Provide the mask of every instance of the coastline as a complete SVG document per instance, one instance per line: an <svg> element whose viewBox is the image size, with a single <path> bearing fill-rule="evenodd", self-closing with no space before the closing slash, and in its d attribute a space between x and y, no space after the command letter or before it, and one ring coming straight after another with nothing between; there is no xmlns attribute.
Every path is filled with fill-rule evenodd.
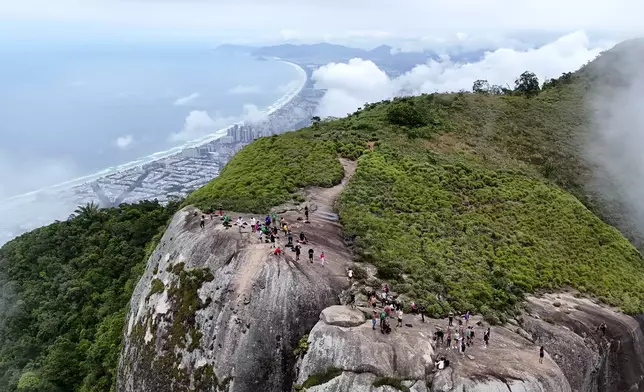
<svg viewBox="0 0 644 392"><path fill-rule="evenodd" d="M218 139L226 135L228 131L236 125L242 125L245 121L240 121L205 136L186 142L183 144L164 151L157 152L141 158L120 165L109 167L98 172L70 180L64 182L0 200L3 202L19 202L20 200L38 197L40 194L58 191L71 188L92 182L100 178L128 170L179 154L183 150L200 146ZM299 95L306 85L308 78L305 70L298 64L282 60L278 58L271 58L271 60L278 61L289 65L293 67L298 71L299 77L297 86L293 88L267 108L262 111L268 117L285 106Z"/></svg>

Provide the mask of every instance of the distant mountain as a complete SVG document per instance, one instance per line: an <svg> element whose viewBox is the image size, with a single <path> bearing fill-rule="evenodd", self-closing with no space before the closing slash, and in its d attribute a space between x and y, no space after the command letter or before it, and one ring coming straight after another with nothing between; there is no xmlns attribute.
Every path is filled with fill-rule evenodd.
<svg viewBox="0 0 644 392"><path fill-rule="evenodd" d="M372 61L391 76L396 76L402 73L407 72L417 65L425 63L430 60L440 60L439 52L428 50L417 52L405 52L397 51L390 45L381 45L369 50L328 43L317 43L315 44L283 44L256 48L249 46L227 44L218 46L214 51L226 53L249 53L261 59L269 57L276 57L302 64L320 66L333 62L347 62L354 58L359 58ZM450 55L451 60L457 62L471 62L481 60L486 50L476 50L472 51L461 50Z"/></svg>

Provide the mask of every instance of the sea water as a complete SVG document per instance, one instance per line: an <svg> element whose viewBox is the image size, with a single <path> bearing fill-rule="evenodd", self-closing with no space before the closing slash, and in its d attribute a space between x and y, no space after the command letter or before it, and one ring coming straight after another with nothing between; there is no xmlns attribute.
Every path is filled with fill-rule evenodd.
<svg viewBox="0 0 644 392"><path fill-rule="evenodd" d="M14 47L0 51L0 199L17 195L91 174L173 148L266 109L285 95L299 78L298 70L286 63L275 61L259 61L246 53L220 53L210 45L172 45L150 44L109 45L89 43L81 44Z"/></svg>

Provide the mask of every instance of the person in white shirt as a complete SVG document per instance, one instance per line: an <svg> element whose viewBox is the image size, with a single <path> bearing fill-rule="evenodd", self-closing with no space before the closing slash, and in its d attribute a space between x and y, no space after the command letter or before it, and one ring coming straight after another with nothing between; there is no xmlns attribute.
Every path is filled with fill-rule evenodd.
<svg viewBox="0 0 644 392"><path fill-rule="evenodd" d="M403 316L403 312L402 309L399 309L397 312L397 318L398 322L397 326L400 327L404 326L403 325L402 320Z"/></svg>

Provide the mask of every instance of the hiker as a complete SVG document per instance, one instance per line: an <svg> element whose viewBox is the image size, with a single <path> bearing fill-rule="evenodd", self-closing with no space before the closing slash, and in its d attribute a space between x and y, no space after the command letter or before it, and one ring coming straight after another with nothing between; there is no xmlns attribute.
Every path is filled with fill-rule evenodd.
<svg viewBox="0 0 644 392"><path fill-rule="evenodd" d="M372 313L372 330L375 330L376 328L377 319L376 321L377 316L377 312L374 310Z"/></svg>
<svg viewBox="0 0 644 392"><path fill-rule="evenodd" d="M402 309L399 309L397 312L397 320L398 322L397 327L402 327L403 325L403 313Z"/></svg>
<svg viewBox="0 0 644 392"><path fill-rule="evenodd" d="M391 316L391 306L389 305L385 305L383 309L390 318Z"/></svg>
<svg viewBox="0 0 644 392"><path fill-rule="evenodd" d="M455 349L459 349L461 337L458 331L456 331L454 335L454 344L453 348Z"/></svg>
<svg viewBox="0 0 644 392"><path fill-rule="evenodd" d="M271 218L268 214L265 219L265 222L266 226L270 226L271 224Z"/></svg>
<svg viewBox="0 0 644 392"><path fill-rule="evenodd" d="M370 298L370 302L373 308L376 308L377 304L377 298L374 292L372 292Z"/></svg>
<svg viewBox="0 0 644 392"><path fill-rule="evenodd" d="M465 320L465 324L467 327L470 317L470 311L467 311L465 315L463 317Z"/></svg>
<svg viewBox="0 0 644 392"><path fill-rule="evenodd" d="M274 255L281 255L282 253L282 251L280 247L278 246L277 246L274 251Z"/></svg>
<svg viewBox="0 0 644 392"><path fill-rule="evenodd" d="M355 295L352 291L350 294L350 301L349 305L350 303L351 308L355 308L356 307L355 302Z"/></svg>
<svg viewBox="0 0 644 392"><path fill-rule="evenodd" d="M291 232L290 231L287 234L289 235L287 236L288 242L287 247L293 248L293 237Z"/></svg>
<svg viewBox="0 0 644 392"><path fill-rule="evenodd" d="M312 248L311 249L310 248L308 252L309 256L309 259L310 263L313 263L314 251Z"/></svg>
<svg viewBox="0 0 644 392"><path fill-rule="evenodd" d="M425 307L420 305L419 310L418 310L421 316L421 322L425 323Z"/></svg>
<svg viewBox="0 0 644 392"><path fill-rule="evenodd" d="M387 314L384 310L380 312L380 324L381 332L385 333L384 332L384 323L387 316Z"/></svg>
<svg viewBox="0 0 644 392"><path fill-rule="evenodd" d="M322 251L320 255L320 257L321 265L324 266L326 261L324 251Z"/></svg>
<svg viewBox="0 0 644 392"><path fill-rule="evenodd" d="M289 224L285 223L284 222L283 229L285 235L289 232L288 225Z"/></svg>
<svg viewBox="0 0 644 392"><path fill-rule="evenodd" d="M350 267L348 270L348 279L351 285L353 282L353 271Z"/></svg>
<svg viewBox="0 0 644 392"><path fill-rule="evenodd" d="M448 326L453 326L453 314L451 311L448 316Z"/></svg>
<svg viewBox="0 0 644 392"><path fill-rule="evenodd" d="M271 247L274 248L275 248L275 239L276 239L274 234L272 233L271 232L270 237Z"/></svg>
<svg viewBox="0 0 644 392"><path fill-rule="evenodd" d="M261 230L257 230L258 236L259 241L262 242L262 240L263 232Z"/></svg>
<svg viewBox="0 0 644 392"><path fill-rule="evenodd" d="M224 215L224 219L223 223L225 227L230 227L230 216L226 215L225 217Z"/></svg>
<svg viewBox="0 0 644 392"><path fill-rule="evenodd" d="M218 211L220 217L224 215L223 210L223 208L220 204Z"/></svg>
<svg viewBox="0 0 644 392"><path fill-rule="evenodd" d="M439 360L438 360L436 364L436 368L437 370L441 370L448 366L449 366L449 360L447 360L445 356L441 356Z"/></svg>
<svg viewBox="0 0 644 392"><path fill-rule="evenodd" d="M386 282L383 286L383 292L386 294L388 294L390 290L388 285Z"/></svg>
<svg viewBox="0 0 644 392"><path fill-rule="evenodd" d="M274 226L277 226L277 220L278 222L277 215L274 213L270 214L271 220L274 224Z"/></svg>
<svg viewBox="0 0 644 392"><path fill-rule="evenodd" d="M470 335L470 340L472 345L474 344L475 332L474 327L472 326L469 327L471 328Z"/></svg>
<svg viewBox="0 0 644 392"><path fill-rule="evenodd" d="M488 327L484 334L484 339L485 347L489 347L488 346L490 335L490 328Z"/></svg>
<svg viewBox="0 0 644 392"><path fill-rule="evenodd" d="M301 249L300 245L296 245L295 248L296 259L294 260L299 261L301 250Z"/></svg>
<svg viewBox="0 0 644 392"><path fill-rule="evenodd" d="M542 346L541 345L540 350L539 357L540 355L539 362L541 364L543 363L544 353L544 346Z"/></svg>
<svg viewBox="0 0 644 392"><path fill-rule="evenodd" d="M465 339L461 340L461 355L464 355L465 354L466 346L465 340L463 340Z"/></svg>
<svg viewBox="0 0 644 392"><path fill-rule="evenodd" d="M205 215L202 215L201 217L200 224L200 228L203 229L205 225Z"/></svg>
<svg viewBox="0 0 644 392"><path fill-rule="evenodd" d="M418 308L416 303L414 302L412 302L411 305L411 310L412 314L418 314Z"/></svg>
<svg viewBox="0 0 644 392"><path fill-rule="evenodd" d="M238 218L237 222L236 222L239 227L240 225L240 227L244 225L244 222L242 217L241 216L239 217Z"/></svg>
<svg viewBox="0 0 644 392"><path fill-rule="evenodd" d="M306 244L307 242L306 236L305 236L304 232L301 232L299 238L300 236L300 241L302 244Z"/></svg>
<svg viewBox="0 0 644 392"><path fill-rule="evenodd" d="M305 211L305 218L307 222L309 219L309 210L308 206L309 205L305 206L304 213Z"/></svg>
<svg viewBox="0 0 644 392"><path fill-rule="evenodd" d="M452 333L452 331L450 327L448 327L447 332L446 343L446 347L449 349L451 349Z"/></svg>
<svg viewBox="0 0 644 392"><path fill-rule="evenodd" d="M471 330L469 327L465 330L466 341L466 345L470 346Z"/></svg>
<svg viewBox="0 0 644 392"><path fill-rule="evenodd" d="M444 331L440 329L436 329L438 330L434 333L434 340L438 343L439 339L442 345L443 343L444 345Z"/></svg>

